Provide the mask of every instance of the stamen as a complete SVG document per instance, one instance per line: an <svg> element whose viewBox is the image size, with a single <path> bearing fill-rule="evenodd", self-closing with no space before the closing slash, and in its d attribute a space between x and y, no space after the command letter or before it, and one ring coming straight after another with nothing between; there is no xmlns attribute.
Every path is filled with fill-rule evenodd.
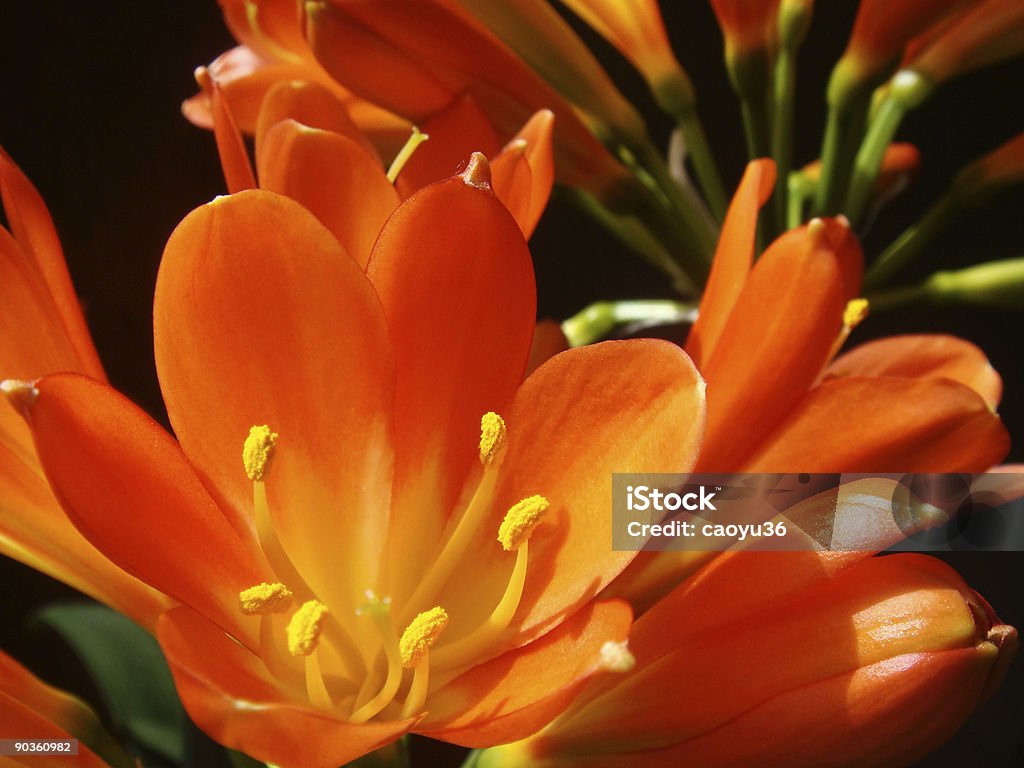
<svg viewBox="0 0 1024 768"><path fill-rule="evenodd" d="M836 356L852 332L868 315L869 303L866 298L858 298L849 301L844 309L842 321L843 325L834 343L830 353L830 360Z"/></svg>
<svg viewBox="0 0 1024 768"><path fill-rule="evenodd" d="M403 668L410 669L419 666L428 651L448 625L449 617L443 608L439 606L420 613L409 625L403 633L399 643L402 664Z"/></svg>
<svg viewBox="0 0 1024 768"><path fill-rule="evenodd" d="M528 539L550 505L547 499L539 495L534 495L520 501L509 510L500 526L497 538L507 552L519 549Z"/></svg>
<svg viewBox="0 0 1024 768"><path fill-rule="evenodd" d="M387 180L393 184L404 167L411 158L416 150L421 144L429 139L429 135L421 132L416 126L413 126L411 135L394 159L387 173Z"/></svg>
<svg viewBox="0 0 1024 768"><path fill-rule="evenodd" d="M387 672L383 685L377 694L364 704L360 704L371 681L371 675L368 670L363 688L357 696L354 710L349 720L357 724L366 722L383 710L394 698L398 691L402 678L402 666L398 640L392 628L390 620L390 599L379 600L373 593L367 592L368 603L357 609L357 615L370 616L374 621L380 635L387 665Z"/></svg>
<svg viewBox="0 0 1024 768"><path fill-rule="evenodd" d="M485 413L481 419L481 433L479 451L480 462L485 466L489 466L502 457L507 441L507 427L501 416L492 411Z"/></svg>
<svg viewBox="0 0 1024 768"><path fill-rule="evenodd" d="M296 656L308 656L316 649L328 612L327 606L317 600L310 600L303 604L301 608L292 616L287 628L287 640L290 653Z"/></svg>
<svg viewBox="0 0 1024 768"><path fill-rule="evenodd" d="M239 595L241 611L247 615L264 615L274 613L283 613L288 609L292 601L292 592L280 583L269 583L265 582L242 591Z"/></svg>
<svg viewBox="0 0 1024 768"><path fill-rule="evenodd" d="M600 668L606 671L620 673L630 672L635 666L637 660L629 650L627 641L618 642L608 641L600 648Z"/></svg>
<svg viewBox="0 0 1024 768"><path fill-rule="evenodd" d="M451 576L472 540L473 535L484 518L489 513L507 440L507 428L503 419L492 411L481 417L481 434L479 452L483 472L473 496L433 564L408 599L403 601L403 612L399 617L400 621L407 621L418 606L429 604Z"/></svg>
<svg viewBox="0 0 1024 768"><path fill-rule="evenodd" d="M305 658L305 679L307 695L310 701L316 706L326 709L333 709L333 702L327 689L321 668L318 652L315 650Z"/></svg>
<svg viewBox="0 0 1024 768"><path fill-rule="evenodd" d="M863 298L857 298L848 302L844 310L843 319L843 326L851 331L867 317L869 308L869 303L867 299Z"/></svg>
<svg viewBox="0 0 1024 768"><path fill-rule="evenodd" d="M449 668L461 665L481 656L499 637L510 624L519 606L523 593L528 562L528 540L550 504L544 497L535 495L522 500L512 507L507 513L499 531L498 539L507 551L516 550L516 562L502 598L485 622L468 635L437 649L434 655L435 666Z"/></svg>
<svg viewBox="0 0 1024 768"><path fill-rule="evenodd" d="M251 427L249 435L245 441L243 449L243 461L247 477L253 481L263 481L270 461L272 457L278 434L270 430L267 425Z"/></svg>

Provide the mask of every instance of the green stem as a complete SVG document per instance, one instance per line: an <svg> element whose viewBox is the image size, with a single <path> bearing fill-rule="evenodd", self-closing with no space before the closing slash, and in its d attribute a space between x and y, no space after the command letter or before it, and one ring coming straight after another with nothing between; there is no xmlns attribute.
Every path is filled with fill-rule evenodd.
<svg viewBox="0 0 1024 768"><path fill-rule="evenodd" d="M960 210L959 197L948 193L937 203L916 223L905 231L881 254L876 262L865 275L864 286L871 288L876 287L891 279L895 274L915 258L947 226L949 222Z"/></svg>
<svg viewBox="0 0 1024 768"><path fill-rule="evenodd" d="M774 206L775 218L775 233L778 234L786 230L787 222L789 176L792 163L792 146L793 112L795 96L796 54L796 47L784 46L779 50L775 64L774 81L774 95L772 137L772 155L776 164L776 178Z"/></svg>
<svg viewBox="0 0 1024 768"><path fill-rule="evenodd" d="M914 286L891 289L876 293L869 293L867 297L871 311L883 311L893 309L907 304L920 302L929 298L929 289L924 284Z"/></svg>
<svg viewBox="0 0 1024 768"><path fill-rule="evenodd" d="M851 167L864 132L866 119L870 104L870 91L851 99L843 105L830 105L821 155L821 176L816 193L814 210L816 215L832 215L842 210L844 194L848 184Z"/></svg>
<svg viewBox="0 0 1024 768"><path fill-rule="evenodd" d="M854 225L861 219L870 197L871 191L880 171L886 150L893 138L906 112L906 108L902 101L891 96L883 101L868 130L856 158L844 208L844 212Z"/></svg>
<svg viewBox="0 0 1024 768"><path fill-rule="evenodd" d="M728 202L720 174L698 114L694 108L676 115L685 143L688 157L692 162L695 175L712 213L718 222L723 221L727 208Z"/></svg>
<svg viewBox="0 0 1024 768"><path fill-rule="evenodd" d="M786 229L792 229L798 227L803 223L804 209L808 199L813 195L814 189L812 185L801 172L789 173Z"/></svg>
<svg viewBox="0 0 1024 768"><path fill-rule="evenodd" d="M697 287L672 257L652 230L676 243L676 230L666 230L660 219L645 226L636 217L612 213L593 195L582 190L557 187L556 191L570 200L623 244L650 264L670 277L674 288L683 296L697 295ZM686 248L687 244L676 244L677 248ZM662 213L658 211L659 218Z"/></svg>
<svg viewBox="0 0 1024 768"><path fill-rule="evenodd" d="M562 329L571 347L577 347L592 343L607 336L616 326L623 323L636 322L651 325L662 325L688 321L693 322L696 318L696 308L694 304L665 300L628 300L624 301L603 301L592 304L562 323Z"/></svg>
<svg viewBox="0 0 1024 768"><path fill-rule="evenodd" d="M700 200L687 195L681 186L671 176L661 155L648 140L634 148L641 166L655 182L658 189L664 196L682 228L692 238L697 250L708 266L711 262L717 242L717 227L707 214Z"/></svg>

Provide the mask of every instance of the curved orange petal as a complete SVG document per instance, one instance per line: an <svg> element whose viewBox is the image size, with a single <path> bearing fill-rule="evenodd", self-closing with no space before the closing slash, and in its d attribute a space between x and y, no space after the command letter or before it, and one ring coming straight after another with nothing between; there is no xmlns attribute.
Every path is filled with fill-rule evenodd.
<svg viewBox="0 0 1024 768"><path fill-rule="evenodd" d="M416 720L351 724L337 713L315 708L306 701L289 697L269 673L258 656L234 642L217 627L194 611L184 607L168 611L159 621L158 638L169 663L177 689L188 714L201 728L222 744L283 768L332 768L347 763L396 739L409 730Z"/></svg>
<svg viewBox="0 0 1024 768"><path fill-rule="evenodd" d="M726 215L711 270L701 301L699 315L688 336L685 349L699 368L709 359L727 321L735 306L753 264L755 237L759 211L770 196L775 182L775 163L768 158L749 162Z"/></svg>
<svg viewBox="0 0 1024 768"><path fill-rule="evenodd" d="M704 423L703 382L689 358L676 346L656 339L612 342L574 349L550 359L522 385L506 417L509 433L508 451L501 469L492 517L481 526L463 568L475 575L472 592L464 588L443 596L453 617L459 614L460 601L477 599L493 579L506 579L514 557L501 550L495 535L507 510L519 500L539 493L552 504L531 537L525 586L518 610L497 649L514 647L539 634L592 598L629 563L635 553L612 551L611 485L613 472L687 472L692 469L702 439Z"/></svg>
<svg viewBox="0 0 1024 768"><path fill-rule="evenodd" d="M244 471L241 449L251 426L267 425L280 436L267 481L270 513L283 545L312 588L327 602L343 604L375 585L388 518L386 514L391 476L392 359L381 305L363 271L313 215L296 202L270 192L257 190L219 199L190 213L174 232L167 244L157 282L154 312L156 363L170 419L186 453L213 492L238 510L252 510L252 485ZM324 534L329 531L346 531L342 538Z"/></svg>
<svg viewBox="0 0 1024 768"><path fill-rule="evenodd" d="M245 523L217 507L173 439L152 419L109 386L76 374L56 374L40 380L28 416L41 462L52 487L73 522L91 543L125 570L185 604L191 605L241 637L252 625L244 624L238 606L238 592L267 579L267 571L255 554Z"/></svg>
<svg viewBox="0 0 1024 768"><path fill-rule="evenodd" d="M260 106L255 131L255 154L259 162L262 146L267 132L281 121L291 119L306 126L340 134L356 142L372 157L380 161L377 150L353 120L346 107L346 102L326 86L311 81L287 80L278 83L268 90Z"/></svg>
<svg viewBox="0 0 1024 768"><path fill-rule="evenodd" d="M311 211L363 268L368 262L373 245L384 223L399 204L399 197L374 155L369 154L359 143L339 134L306 126L290 119L279 122L265 135L257 161L261 188L290 197Z"/></svg>
<svg viewBox="0 0 1024 768"><path fill-rule="evenodd" d="M416 731L425 735L470 747L484 747L524 738L542 728L568 705L587 678L601 670L601 649L607 642L622 643L627 639L633 614L625 602L604 601L590 603L540 639L472 669L429 696L430 712Z"/></svg>
<svg viewBox="0 0 1024 768"><path fill-rule="evenodd" d="M534 334L526 373L527 377L543 364L556 355L567 350L569 346L564 333L561 328L560 324L552 320L542 320L537 323Z"/></svg>
<svg viewBox="0 0 1024 768"><path fill-rule="evenodd" d="M41 473L33 450L31 465L26 463L6 446L0 443L0 464L5 468L0 474L0 552L65 583L131 617L143 626L152 629L158 615L173 602L134 578L109 560L84 538L68 519ZM27 427L18 419L27 433Z"/></svg>
<svg viewBox="0 0 1024 768"><path fill-rule="evenodd" d="M824 380L853 376L884 376L920 379L947 378L961 383L977 392L993 410L998 406L1002 391L1002 380L979 348L969 342L952 336L937 334L917 334L888 337L868 342L853 349L836 359L825 372Z"/></svg>
<svg viewBox="0 0 1024 768"><path fill-rule="evenodd" d="M818 377L828 358L840 328L844 302L843 271L823 221L784 234L769 247L749 276L714 350L702 371L708 385L708 429L698 466L699 471L735 471L745 466L744 459L770 431L780 423Z"/></svg>
<svg viewBox="0 0 1024 768"><path fill-rule="evenodd" d="M32 262L43 283L51 298L54 313L75 352L75 358L69 358L62 367L40 372L71 369L70 360L77 359L77 364L73 368L101 380L105 378L104 373L84 320L80 306L65 263L62 249L51 217L39 193L8 155L0 147L0 197L10 230L23 255ZM13 258L17 260L16 251L10 249L11 242L3 244L3 259ZM44 345L40 341L35 352L40 353ZM5 315L12 312L9 304L5 309ZM9 290L6 295L14 296L17 291ZM0 284L9 285L5 278Z"/></svg>
<svg viewBox="0 0 1024 768"><path fill-rule="evenodd" d="M199 67L195 73L196 80L208 98L216 143L228 191L232 193L256 187L256 182L247 151L237 124L218 84L205 67Z"/></svg>
<svg viewBox="0 0 1024 768"><path fill-rule="evenodd" d="M554 179L553 135L554 115L550 110L541 110L535 114L502 150L492 163L493 183L495 193L516 219L525 237L530 238L549 199Z"/></svg>
<svg viewBox="0 0 1024 768"><path fill-rule="evenodd" d="M805 471L810 472L873 472L882 471L943 472L984 471L1000 461L1009 450L1009 437L1002 423L977 393L956 381L941 378L920 380L899 378L851 376L826 382L810 392L782 425L745 464L751 472Z"/></svg>
<svg viewBox="0 0 1024 768"><path fill-rule="evenodd" d="M30 380L45 374L58 371L81 371L84 367L79 352L59 316L55 300L39 268L6 230L0 227L0 285L4 286L4 308L0 315L0 338L4 357L0 363L0 379L11 378Z"/></svg>
<svg viewBox="0 0 1024 768"><path fill-rule="evenodd" d="M366 270L383 303L396 360L395 426L396 438L396 473L391 534L393 595L397 604L434 555L431 542L436 541L447 516L453 511L467 473L477 460L480 419L485 412L505 408L522 376L529 352L535 317L535 291L531 257L517 224L491 192L485 159L477 155L465 174L423 189L400 206L382 230Z"/></svg>
<svg viewBox="0 0 1024 768"><path fill-rule="evenodd" d="M420 127L429 137L427 141L420 145L405 165L396 179L395 186L402 198L406 198L422 187L439 180L446 179L463 170L472 153L479 152L490 158L494 157L500 147L500 139L491 122L469 94L462 94L446 107L430 116Z"/></svg>
<svg viewBox="0 0 1024 768"><path fill-rule="evenodd" d="M71 734L16 699L0 691L0 739L16 739L20 741L28 739L65 740L72 738ZM23 766L48 766L58 768L73 760L75 766L86 768L108 768L108 763L101 759L84 744L79 742L77 756L70 758L65 757L57 759L45 756L23 757L23 761L12 758L7 763L5 758L0 758L0 765Z"/></svg>
<svg viewBox="0 0 1024 768"><path fill-rule="evenodd" d="M269 56L284 56L305 51L306 47L298 7L293 0L221 0L220 4L226 24L236 39Z"/></svg>

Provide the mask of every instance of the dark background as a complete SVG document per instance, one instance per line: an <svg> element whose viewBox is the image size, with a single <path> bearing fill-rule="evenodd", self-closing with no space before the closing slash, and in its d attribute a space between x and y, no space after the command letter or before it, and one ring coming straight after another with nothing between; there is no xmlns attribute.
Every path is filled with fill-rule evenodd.
<svg viewBox="0 0 1024 768"><path fill-rule="evenodd" d="M232 45L214 0L23 3L6 0L0 3L0 142L37 186L51 209L93 334L112 383L157 416L163 413L152 362L151 298L160 252L171 230L189 210L224 192L212 136L188 124L180 115L179 103L195 91L191 70ZM876 254L929 206L963 163L985 153L1024 128L1024 65L1013 61L949 84L906 121L898 137L920 147L925 161L915 190L891 206L864 242L868 254ZM562 319L597 299L669 296L659 276L624 252L572 209L555 202L551 205L531 245L537 268L541 314ZM1024 370L1020 314L988 309L915 307L871 317L856 332L852 342L894 333L932 331L955 333L979 343L1004 377L1005 393L1001 413L1016 442L1010 459L1024 461ZM745 161L738 109L726 82L720 55L721 38L706 2L664 3L676 52L698 86L704 123L730 189L736 184ZM921 764L927 766L1024 766L1019 714L1024 708L1024 687L1018 661L1007 684L947 746ZM1024 194L1018 189L967 215L923 257L916 274L990 259L1024 255ZM801 55L795 162L802 165L817 154L824 117L823 94L829 71L842 48L855 11L853 0L823 2ZM50 656L60 651L53 641L24 633L23 618L40 601L69 595L68 589L6 560L0 564L4 594L0 625L0 644L52 681L87 691L86 683ZM1010 624L1024 626L1024 554L965 553L947 557ZM587 36L630 95L651 118L651 131L661 144L670 128L649 101L640 81L605 44Z"/></svg>

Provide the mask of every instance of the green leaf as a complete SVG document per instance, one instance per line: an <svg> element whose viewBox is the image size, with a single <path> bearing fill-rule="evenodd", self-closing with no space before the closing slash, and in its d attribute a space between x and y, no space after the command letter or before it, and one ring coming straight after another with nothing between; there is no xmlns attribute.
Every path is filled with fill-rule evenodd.
<svg viewBox="0 0 1024 768"><path fill-rule="evenodd" d="M173 764L185 766L190 749L188 734L194 728L188 719L177 696L169 669L154 638L128 618L98 604L80 603L61 603L44 608L36 614L39 621L55 630L77 655L92 677L116 728L126 733L145 751Z"/></svg>

